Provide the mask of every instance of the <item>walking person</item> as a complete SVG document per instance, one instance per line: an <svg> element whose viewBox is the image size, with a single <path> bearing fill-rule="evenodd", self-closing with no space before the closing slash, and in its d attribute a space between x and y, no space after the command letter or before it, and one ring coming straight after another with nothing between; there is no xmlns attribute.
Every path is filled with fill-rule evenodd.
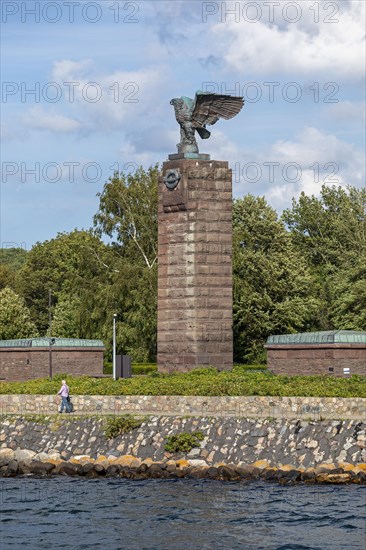
<svg viewBox="0 0 366 550"><path fill-rule="evenodd" d="M62 400L61 403L60 411L58 412L62 413L64 409L66 409L65 413L70 413L71 411L71 407L69 399L69 388L65 380L62 380L62 385L57 395L60 395Z"/></svg>

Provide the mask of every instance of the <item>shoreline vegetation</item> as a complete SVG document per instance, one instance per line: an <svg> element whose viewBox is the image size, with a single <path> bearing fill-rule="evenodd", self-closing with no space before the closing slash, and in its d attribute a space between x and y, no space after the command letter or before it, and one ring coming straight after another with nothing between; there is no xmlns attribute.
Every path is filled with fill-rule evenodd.
<svg viewBox="0 0 366 550"><path fill-rule="evenodd" d="M366 397L366 376L354 375L348 378L337 378L329 376L291 376L273 375L261 365L236 365L231 372L218 371L213 368L199 368L186 373L165 374L157 372L156 366L151 365L140 368L140 373L135 375L130 379L120 379L115 382L112 378L74 377L64 373L54 376L52 380L48 378L36 379L23 382L0 382L0 394L28 394L50 395L58 393L60 382L63 378L67 379L71 395L154 395L167 396L171 395L186 396L242 396L315 397Z"/></svg>

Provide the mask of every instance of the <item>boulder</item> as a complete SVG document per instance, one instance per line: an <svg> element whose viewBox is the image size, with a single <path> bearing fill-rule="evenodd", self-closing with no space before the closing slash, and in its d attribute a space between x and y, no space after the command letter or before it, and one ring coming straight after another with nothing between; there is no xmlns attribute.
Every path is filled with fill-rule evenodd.
<svg viewBox="0 0 366 550"><path fill-rule="evenodd" d="M279 470L271 468L260 471L262 472L261 473L261 478L270 481L276 481L281 476L281 472Z"/></svg>
<svg viewBox="0 0 366 550"><path fill-rule="evenodd" d="M215 467L211 466L207 468L205 472L205 477L209 479L217 479L218 471L219 470Z"/></svg>
<svg viewBox="0 0 366 550"><path fill-rule="evenodd" d="M154 463L149 466L147 473L148 473L149 477L156 478L161 478L166 477L168 473L165 468L162 467L162 464L158 463Z"/></svg>
<svg viewBox="0 0 366 550"><path fill-rule="evenodd" d="M240 467L240 468L242 472L241 477L243 477L247 479L258 479L261 474L262 470L264 470L264 468L260 469L252 465L245 465L241 466Z"/></svg>
<svg viewBox="0 0 366 550"><path fill-rule="evenodd" d="M190 459L190 461L189 462L192 467L200 467L202 468L207 467L207 463L204 460L200 459Z"/></svg>
<svg viewBox="0 0 366 550"><path fill-rule="evenodd" d="M106 471L106 476L111 477L116 477L119 475L121 468L121 466L117 464L113 464L109 465Z"/></svg>
<svg viewBox="0 0 366 550"><path fill-rule="evenodd" d="M39 452L41 453L38 453L33 456L33 460L36 461L46 462L47 461L49 457L47 453L43 452Z"/></svg>
<svg viewBox="0 0 366 550"><path fill-rule="evenodd" d="M55 467L54 472L64 476L73 476L82 475L82 466L79 464L74 464L66 462L63 462Z"/></svg>
<svg viewBox="0 0 366 550"><path fill-rule="evenodd" d="M316 481L316 475L314 469L310 469L305 471L300 474L301 475L300 480L306 483L311 483Z"/></svg>
<svg viewBox="0 0 366 550"><path fill-rule="evenodd" d="M89 462L90 460L90 456L88 455L75 455L70 458L70 462L80 463Z"/></svg>
<svg viewBox="0 0 366 550"><path fill-rule="evenodd" d="M284 472L288 472L290 471L297 470L297 469L294 465L290 464L282 464L278 469Z"/></svg>
<svg viewBox="0 0 366 550"><path fill-rule="evenodd" d="M19 467L17 461L13 459L14 460L10 460L3 475L3 477L13 477L17 475Z"/></svg>
<svg viewBox="0 0 366 550"><path fill-rule="evenodd" d="M31 473L32 473L31 470L30 464L31 466L31 461L26 461L28 462L19 462L18 474L21 475L27 475Z"/></svg>
<svg viewBox="0 0 366 550"><path fill-rule="evenodd" d="M115 459L113 462L114 464L118 464L122 466L125 466L130 467L132 463L139 459L135 459L137 458L131 455L123 455ZM141 461L139 461L139 463L137 467L141 464ZM99 461L99 456L98 459Z"/></svg>
<svg viewBox="0 0 366 550"><path fill-rule="evenodd" d="M61 456L60 453L56 452L51 452L53 453L48 454L48 460L60 461L61 460Z"/></svg>
<svg viewBox="0 0 366 550"><path fill-rule="evenodd" d="M8 464L10 460L13 460L15 456L15 451L10 448L3 448L1 449L0 450L0 463L2 463L4 465Z"/></svg>
<svg viewBox="0 0 366 550"><path fill-rule="evenodd" d="M315 467L315 474L317 475L323 473L331 473L335 471L336 470L336 466L332 463L323 463L325 464L320 464Z"/></svg>
<svg viewBox="0 0 366 550"><path fill-rule="evenodd" d="M316 482L319 483L325 483L340 484L349 483L351 480L351 476L349 472L348 473L338 474L320 474L316 476Z"/></svg>
<svg viewBox="0 0 366 550"><path fill-rule="evenodd" d="M105 468L105 465L101 463L97 462L95 464L94 462L93 470L99 475L105 475L106 471L107 467L108 469L108 464Z"/></svg>
<svg viewBox="0 0 366 550"><path fill-rule="evenodd" d="M49 462L45 462L38 460L33 460L29 465L29 469L32 474L44 476L50 474L51 472L55 467L55 465Z"/></svg>
<svg viewBox="0 0 366 550"><path fill-rule="evenodd" d="M176 464L174 460L168 460L166 464L166 469L169 473L173 473L176 472L177 468Z"/></svg>
<svg viewBox="0 0 366 550"><path fill-rule="evenodd" d="M206 476L206 472L208 468L204 469L204 468L192 466L191 468L186 471L187 478L188 477L190 477L198 479L204 479Z"/></svg>
<svg viewBox="0 0 366 550"><path fill-rule="evenodd" d="M94 464L90 462L86 462L82 464L82 467L81 474L84 475L88 474L92 469L93 471Z"/></svg>
<svg viewBox="0 0 366 550"><path fill-rule="evenodd" d="M141 474L147 472L147 471L149 468L148 463L147 465L144 461L137 469L137 473Z"/></svg>
<svg viewBox="0 0 366 550"><path fill-rule="evenodd" d="M176 461L177 468L178 467L180 469L188 468L190 464L187 459L180 459Z"/></svg>
<svg viewBox="0 0 366 550"><path fill-rule="evenodd" d="M352 480L353 483L362 484L362 485L366 485L366 473L365 471L361 471L357 473Z"/></svg>
<svg viewBox="0 0 366 550"><path fill-rule="evenodd" d="M220 466L217 470L217 478L221 480L228 481L238 480L241 478L240 477L236 471L232 467L225 465L227 466Z"/></svg>
<svg viewBox="0 0 366 550"><path fill-rule="evenodd" d="M5 458L0 458L0 468L6 468L6 467L12 459L13 460L15 459L13 458L9 458L3 457Z"/></svg>
<svg viewBox="0 0 366 550"><path fill-rule="evenodd" d="M296 482L301 480L301 472L295 469L286 471L279 470L280 477L278 479L281 485L290 485L296 483Z"/></svg>
<svg viewBox="0 0 366 550"><path fill-rule="evenodd" d="M25 449L24 450L18 449L15 451L14 458L19 462L25 462L29 461L29 462L33 459L36 454L34 451Z"/></svg>
<svg viewBox="0 0 366 550"><path fill-rule="evenodd" d="M271 467L269 462L266 460L259 460L255 462L250 466L252 466L260 470L262 469L269 468Z"/></svg>

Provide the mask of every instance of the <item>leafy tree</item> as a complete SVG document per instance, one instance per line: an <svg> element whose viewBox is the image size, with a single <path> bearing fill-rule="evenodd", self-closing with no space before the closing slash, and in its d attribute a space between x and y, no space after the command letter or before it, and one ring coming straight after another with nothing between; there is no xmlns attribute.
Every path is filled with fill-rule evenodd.
<svg viewBox="0 0 366 550"><path fill-rule="evenodd" d="M31 319L30 313L24 302L25 301L11 289L7 287L0 291L0 339L32 338L38 336L38 334L35 325Z"/></svg>
<svg viewBox="0 0 366 550"><path fill-rule="evenodd" d="M0 290L5 288L6 287L12 287L14 283L14 273L8 266L4 265L0 265Z"/></svg>
<svg viewBox="0 0 366 550"><path fill-rule="evenodd" d="M19 248L0 248L0 290L6 287L15 288L16 273L24 264L26 260L27 253L25 249Z"/></svg>
<svg viewBox="0 0 366 550"><path fill-rule="evenodd" d="M366 331L366 256L360 256L351 263L336 272L330 279L330 291L332 306L330 315L333 326L338 329L359 330Z"/></svg>
<svg viewBox="0 0 366 550"><path fill-rule="evenodd" d="M140 362L147 362L156 358L157 331L157 266L155 265L151 270L141 267L130 266L132 276L128 283L128 288L126 296L126 300L121 311L121 320L117 324L117 338L118 348L128 354L131 354L135 361Z"/></svg>
<svg viewBox="0 0 366 550"><path fill-rule="evenodd" d="M141 361L154 360L156 355L157 291L157 193L159 170L157 165L145 171L141 166L134 174L115 173L105 185L100 197L100 207L94 218L95 231L101 236L105 234L117 241L113 243L113 249L119 255L121 273L113 275L112 293L115 310L118 314L117 329L117 348L132 355L135 360ZM108 322L105 326L105 336L111 332Z"/></svg>
<svg viewBox="0 0 366 550"><path fill-rule="evenodd" d="M22 248L13 247L15 248L0 248L0 265L6 266L13 271L16 271L21 268L24 264L26 260L27 255L27 251Z"/></svg>
<svg viewBox="0 0 366 550"><path fill-rule="evenodd" d="M81 317L82 309L79 296L68 296L60 293L57 304L55 307L52 322L52 336L66 338L80 338L82 333L81 326Z"/></svg>
<svg viewBox="0 0 366 550"><path fill-rule="evenodd" d="M70 233L59 233L56 238L35 245L28 254L26 263L19 272L17 278L17 291L24 297L41 334L45 334L48 330L48 300L49 290L52 291L53 299L52 306L56 305L58 299L61 295L63 299L79 300L80 306L80 336L89 337L100 329L100 325L96 321L98 317L94 309L100 306L99 290L106 288L110 284L114 270L114 255L112 250L90 231L81 231L75 230Z"/></svg>
<svg viewBox="0 0 366 550"><path fill-rule="evenodd" d="M105 234L111 237L115 237L118 243L122 246L124 255L128 256L132 262L142 262L148 269L152 269L157 260L157 191L159 170L157 166L151 167L145 172L141 166L134 174L115 173L105 185L100 197L100 204L98 213L94 217L94 224L99 235Z"/></svg>
<svg viewBox="0 0 366 550"><path fill-rule="evenodd" d="M234 288L234 355L236 360L250 362L257 359L262 352L264 342L270 334L295 332L311 328L313 319L320 303L313 294L313 281L304 259L294 246L282 221L278 220L277 214L266 202L264 198L247 195L243 199L235 200L233 207L233 266Z"/></svg>
<svg viewBox="0 0 366 550"><path fill-rule="evenodd" d="M293 200L292 208L284 211L283 218L290 230L297 249L305 254L316 281L317 292L322 304L318 316L318 328L323 329L331 328L342 329L366 329L365 315L366 263L366 189L349 186L345 188L322 186L320 198L309 197L302 193L297 201Z"/></svg>
<svg viewBox="0 0 366 550"><path fill-rule="evenodd" d="M342 266L351 258L365 253L366 247L366 189L349 186L345 189L341 187L330 187L323 185L321 191L320 199L314 196L309 197L302 193L297 201L293 199L292 208L284 211L283 218L291 231L294 241L307 257L311 265L323 272L332 272L336 268Z"/></svg>

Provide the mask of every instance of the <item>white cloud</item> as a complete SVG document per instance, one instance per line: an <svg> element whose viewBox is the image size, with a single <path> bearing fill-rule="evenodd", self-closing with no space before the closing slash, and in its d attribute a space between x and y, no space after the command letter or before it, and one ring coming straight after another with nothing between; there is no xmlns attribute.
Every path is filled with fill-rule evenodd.
<svg viewBox="0 0 366 550"><path fill-rule="evenodd" d="M23 124L29 128L37 130L46 130L55 133L69 133L80 129L80 122L72 118L55 113L53 110L49 112L44 111L41 107L34 107L27 112L21 117Z"/></svg>
<svg viewBox="0 0 366 550"><path fill-rule="evenodd" d="M297 197L303 191L307 194L319 195L322 184L344 186L348 184L358 187L365 185L364 162L363 152L352 144L338 138L334 135L325 133L314 127L306 127L292 139L280 139L268 146L260 149L243 149L238 143L228 139L222 131L214 129L210 147L211 159L228 160L233 172L233 186L234 196L241 196L248 193L264 195L271 205L279 210L290 206L292 197ZM200 151L205 152L205 148L201 141Z"/></svg>
<svg viewBox="0 0 366 550"><path fill-rule="evenodd" d="M81 75L85 75L90 67L92 66L92 60L86 59L79 61L75 61L66 59L54 62L52 72L52 80L58 83L69 82L74 82L76 75L79 79Z"/></svg>
<svg viewBox="0 0 366 550"><path fill-rule="evenodd" d="M315 128L306 128L293 140L278 140L269 149L267 158L271 162L278 162L281 166L275 168L275 175L277 170L278 176L272 184L267 182L266 198L277 208L282 208L288 205L291 198L296 197L301 193L319 195L322 184L344 186L348 184L356 186L364 186L364 166L363 153L353 145L330 134L325 134ZM288 163L296 163L300 168L287 168ZM300 176L298 181L290 181L297 179L296 175Z"/></svg>
<svg viewBox="0 0 366 550"><path fill-rule="evenodd" d="M54 63L52 79L64 88L64 104L69 102L69 107L78 113L78 117L83 121L83 127L87 132L105 130L123 130L127 132L133 132L137 117L147 122L151 117L159 115L159 104L156 100L161 90L161 80L163 76L161 70L156 67L148 67L142 70L130 71L117 70L108 74L95 69L88 59L77 63L65 59Z"/></svg>
<svg viewBox="0 0 366 550"><path fill-rule="evenodd" d="M218 48L225 52L224 58L229 68L241 72L267 75L276 73L295 74L320 74L324 77L333 77L362 78L365 62L364 39L364 18L365 6L364 2L349 2L348 9L344 9L333 17L338 23L325 22L327 13L320 13L319 23L314 23L314 13L309 10L311 3L306 2L302 4L302 16L298 23L288 23L282 19L282 23L277 19L273 25L262 19L254 23L249 23L242 19L236 23L234 18L228 18L225 24L219 23L212 26ZM281 15L281 9L286 3L282 0L278 13Z"/></svg>

